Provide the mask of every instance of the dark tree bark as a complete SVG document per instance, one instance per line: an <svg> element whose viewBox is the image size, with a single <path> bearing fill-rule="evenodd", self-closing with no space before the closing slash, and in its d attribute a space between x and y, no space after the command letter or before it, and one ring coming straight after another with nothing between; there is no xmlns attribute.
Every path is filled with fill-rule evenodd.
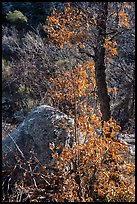
<svg viewBox="0 0 137 204"><path fill-rule="evenodd" d="M99 7L97 19L97 30L98 34L97 39L97 44L95 50L95 65L96 81L98 89L98 95L100 104L100 108L102 115L102 119L103 121L107 121L109 120L111 116L110 107L110 100L107 89L106 76L105 69L106 71L105 60L105 48L103 47L105 38L106 36L106 26L108 11L108 2L99 2Z"/></svg>

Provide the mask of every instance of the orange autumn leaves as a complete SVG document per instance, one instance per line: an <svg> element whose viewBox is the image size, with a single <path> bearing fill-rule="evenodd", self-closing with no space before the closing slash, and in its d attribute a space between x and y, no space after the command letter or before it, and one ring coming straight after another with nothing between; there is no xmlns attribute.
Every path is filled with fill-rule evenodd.
<svg viewBox="0 0 137 204"><path fill-rule="evenodd" d="M107 49L107 50L112 56L117 55L116 45L117 45L116 41L111 41L107 39L105 39L104 48Z"/></svg>
<svg viewBox="0 0 137 204"><path fill-rule="evenodd" d="M68 98L71 103L80 102L80 97L84 96L85 97L92 93L92 94L96 94L97 89L96 85L95 76L95 72L94 65L92 61L88 61L88 62L82 65L79 64L70 70L62 73L60 72L57 77L53 78L50 79L53 84L54 88L52 91L52 93L54 97L57 101L67 100L68 100Z"/></svg>
<svg viewBox="0 0 137 204"><path fill-rule="evenodd" d="M93 96L91 97L95 98L97 94L97 87L95 77L95 73L94 62L92 61L88 61L88 62L82 65L79 64L73 68L65 72L64 71L59 73L57 77L49 79L51 80L53 89L52 90L52 96L56 102L57 106L63 102L61 101L67 101L69 105L68 104L68 110L65 111L72 117L74 117L74 112L71 116L72 111L69 106L70 104L71 108L76 106L75 115L77 121L76 128L80 128L80 132L85 133L83 134L87 136L91 135L91 133L96 132L96 129L100 129L103 133L104 137L106 135L111 131L110 138L114 137L115 133L119 131L120 129L112 119L109 120L106 126L106 122L104 123L104 127L102 130L102 119L101 121L102 114L101 114L99 109L97 109L93 111L93 109L87 105L86 101L89 97ZM115 87L113 88L108 88L109 91L113 92L115 91Z"/></svg>
<svg viewBox="0 0 137 204"><path fill-rule="evenodd" d="M128 190L128 185L122 177L122 173L124 172L128 174L133 170L134 165L126 162L122 165L123 159L120 153L122 151L128 151L124 144L112 139L119 133L120 128L111 117L109 121L102 123L100 109L94 109L87 104L87 98L92 95L95 97L97 92L97 87L95 77L94 61L89 61L81 65L79 63L65 72L63 71L59 73L56 77L51 79L53 89L52 92L54 100L59 102L58 104L66 100L75 106L76 111L72 114L69 115L76 119L74 125L78 139L83 139L84 143L75 142L72 148L64 148L60 156L59 157L56 151L54 154L54 145L50 143L50 148L53 152L53 157L56 158L56 167L60 173L60 178L62 182L60 186L60 190L54 195L55 201L60 202L68 201L72 202L89 201L93 201L97 199L103 199L108 202L117 199L114 195L124 196L126 190L130 194ZM53 15L47 19L52 27L52 30L49 29L51 41L62 48L63 44L67 42L69 45L75 37L76 42L83 42L80 38L83 34L81 27L82 22L79 16L80 14L82 18L83 13L78 12L78 10L71 10L69 3L63 13L59 14L54 10ZM110 56L113 56L117 54L116 46L116 42L104 38L104 47ZM107 90L115 95L117 94L117 89L114 87ZM85 25L88 29L89 25L87 20ZM121 18L124 18L123 14L121 13ZM77 177L79 177L79 182L77 181Z"/></svg>
<svg viewBox="0 0 137 204"><path fill-rule="evenodd" d="M106 54L106 63L108 64L109 63L112 56L118 55L116 47L117 44L116 41L111 41L107 39L105 39L104 42L104 46L103 47L105 48Z"/></svg>
<svg viewBox="0 0 137 204"><path fill-rule="evenodd" d="M50 41L54 43L55 45L60 47L61 49L65 43L66 44L69 46L71 46L71 44L75 43L81 46L82 46L82 42L84 38L84 41L88 36L85 34L84 29L86 29L86 31L89 27L89 20L88 15L80 11L76 8L72 8L70 7L70 3L67 4L67 5L61 13L58 13L55 8L50 16L48 16L47 19L48 27L46 28L45 26L45 31L47 31L50 37Z"/></svg>
<svg viewBox="0 0 137 204"><path fill-rule="evenodd" d="M103 139L95 135L93 131L91 131L91 137L87 137L83 144L76 144L71 148L64 148L60 156L57 160L57 169L61 169L61 176L63 183L62 183L60 192L55 194L55 200L59 202L64 202L66 199L71 202L74 201L94 201L95 198L105 199L109 202L113 199L117 199L111 194L119 194L119 198L120 197L124 196L124 191L128 189L128 185L122 176L122 173L130 174L134 167L134 165L126 162L122 165L123 160L121 154L120 156L119 151L123 150L124 151L128 151L122 144L118 142L114 142L111 138L107 138ZM112 120L108 122L110 123L106 123L104 129L111 126L115 129L117 124ZM75 173L75 163L77 156L79 153L79 158L77 170ZM79 174L80 183L81 185L78 184L76 178ZM86 118L81 118L83 123L86 123ZM88 189L92 188L92 192ZM63 169L68 169L66 171ZM133 193L129 191L132 194Z"/></svg>
<svg viewBox="0 0 137 204"><path fill-rule="evenodd" d="M119 18L119 26L122 27L122 25L123 25L127 27L129 27L129 23L128 20L127 15L124 11L124 9L121 9L118 14Z"/></svg>
<svg viewBox="0 0 137 204"><path fill-rule="evenodd" d="M70 3L68 3L62 12L58 12L56 11L58 10L54 9L51 15L47 17L47 22L48 26L44 28L46 32L48 32L49 36L49 40L57 46L61 48L62 48L64 44L66 44L70 47L72 44L76 44L80 46L81 48L84 47L83 40L87 39L89 37L86 31L84 30L88 30L90 24L93 25L97 24L96 19L91 17L90 18L91 11L86 11L84 8L83 11L79 11L78 8L71 8ZM106 50L106 55L107 55L106 59L106 63L109 63L111 57L117 55L117 51L116 47L117 43L115 41L111 41L107 39L104 39L104 47ZM124 11L123 7L118 13L114 12L112 12L113 17L114 16L118 16L119 21L118 25L120 26L118 27L122 27L123 25L127 27L129 26L127 15Z"/></svg>
<svg viewBox="0 0 137 204"><path fill-rule="evenodd" d="M128 185L123 179L121 175L124 171L127 175L133 170L134 166L133 164L128 164L126 161L123 166L121 166L122 160L123 162L122 155L119 154L120 151L128 151L124 145L118 141L113 141L112 139L120 130L120 128L112 118L106 122L102 125L101 114L99 110L94 110L88 106L85 99L92 89L96 94L95 74L94 65L93 61L89 61L82 65L78 64L75 68L68 71L62 73L54 79L51 80L55 86L54 97L57 97L56 100L62 100L66 99L72 103L72 102L77 105L76 121L75 125L79 139L83 139L83 143L75 143L72 148L64 148L60 156L54 150L54 145L50 143L50 148L53 152L52 156L56 159L56 163L55 167L60 171L61 175L62 183L60 187L60 191L54 195L55 201L59 202L63 202L66 200L71 202L76 201L80 202L81 201L94 201L95 197L99 199L105 199L109 202L113 199L118 199L113 196L118 192L120 197L124 196L124 191L128 189ZM80 186L77 182L76 176L79 176L80 182ZM129 194L133 195L133 192L127 191ZM75 167L76 160L79 164ZM90 192L89 188L92 188L92 192ZM90 87L89 92L86 90ZM90 86L89 82L91 83L91 88ZM106 136L109 134L109 138ZM95 176L95 180L93 179ZM71 115L73 117L75 116Z"/></svg>

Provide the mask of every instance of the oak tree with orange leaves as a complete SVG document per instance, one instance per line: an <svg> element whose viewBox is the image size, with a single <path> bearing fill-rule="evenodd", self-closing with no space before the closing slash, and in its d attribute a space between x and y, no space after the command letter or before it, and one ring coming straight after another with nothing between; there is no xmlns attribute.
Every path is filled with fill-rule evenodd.
<svg viewBox="0 0 137 204"><path fill-rule="evenodd" d="M47 18L48 24L48 28L45 28L45 31L48 32L50 41L61 48L62 48L65 43L69 46L74 46L72 45L77 44L80 52L86 53L94 61L95 65L95 75L97 85L98 95L102 117L103 121L107 121L111 118L110 103L110 99L107 88L106 77L106 63L109 63L109 58L110 58L117 54L116 45L118 44L113 40L113 36L116 36L117 30L110 35L107 31L108 10L109 2L97 2L96 5L97 9L96 10L96 19L92 14L91 10L82 9L80 10L76 8L71 8L70 2L60 14L54 8L52 15ZM110 16L117 17L118 21L117 26L120 27L124 26L124 29L128 28L129 24L128 22L127 15L124 11L125 6L124 2L122 6L117 13L115 10ZM92 45L94 54L88 53L85 47L86 43L90 43L91 38L91 33L94 34L95 39L95 43ZM111 36L111 39L108 38L108 36Z"/></svg>
<svg viewBox="0 0 137 204"><path fill-rule="evenodd" d="M75 44L76 44L80 51L84 52L92 58L85 63L76 65L65 72L61 72L54 78L50 78L53 89L51 92L58 105L63 99L74 107L72 112L68 106L68 115L74 118L74 130L75 142L72 148L64 148L60 156L58 154L51 144L50 148L56 161L53 165L56 171L60 175L53 174L57 179L61 178L61 182L58 186L59 190L54 196L55 202L63 202L67 201L74 202L102 201L106 202L113 201L113 202L131 200L133 199L134 192L133 185L130 190L129 185L123 177L123 172L128 175L134 168L134 164L129 164L123 161L123 158L120 152L128 152L128 150L122 142L113 138L118 135L120 128L111 117L108 92L112 89L107 87L105 69L110 57L117 55L116 42L107 38L106 29L108 13L108 2L98 2L98 10L96 19L92 18L90 11L81 11L76 8L71 8L70 4L67 5L64 10L59 14L55 9L50 17L48 17L48 27L44 29L49 33L49 41L62 49L65 43L69 48ZM96 45L94 45L94 55L87 52L84 44L90 40L90 26L96 26ZM93 94L93 97L98 96L100 104L100 108L95 110L90 107L87 103L87 99L90 94ZM128 27L128 23L125 12L120 11L118 15L119 17L119 26L125 25L124 26ZM116 88L114 87L114 94L116 94Z"/></svg>

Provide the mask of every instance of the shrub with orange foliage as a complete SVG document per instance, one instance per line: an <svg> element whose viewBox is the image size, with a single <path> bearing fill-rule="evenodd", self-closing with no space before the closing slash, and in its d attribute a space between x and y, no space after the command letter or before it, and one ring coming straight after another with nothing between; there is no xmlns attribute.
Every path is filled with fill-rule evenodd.
<svg viewBox="0 0 137 204"><path fill-rule="evenodd" d="M50 37L49 40L55 44L55 45L60 47L61 49L65 43L66 44L69 46L72 46L70 45L76 43L81 46L82 46L82 41L87 39L88 37L87 33L84 31L88 30L89 26L89 24L91 20L87 14L86 11L83 12L76 8L71 9L70 3L68 3L66 7L64 9L61 14L55 9L53 11L51 15L47 17L47 22L48 26L47 27L45 26L44 30L47 32ZM85 27L83 28L82 29L82 24ZM92 20L94 24L94 19L92 19Z"/></svg>
<svg viewBox="0 0 137 204"><path fill-rule="evenodd" d="M95 109L89 106L87 102L89 96L93 94L95 100L96 93L97 89L95 77L94 63L90 61L82 65L78 64L78 66L73 68L65 73L61 73L55 78L51 80L53 84L53 97L57 102L58 106L62 100L66 100L72 105L74 110L73 113L68 107L68 114L75 119L74 127L75 133L75 142L72 148L64 148L60 156L52 149L55 162L53 165L55 170L53 174L56 178L56 180L61 180L58 184L58 191L55 193L54 198L56 202L93 202L98 201L111 202L109 201L117 202L134 201L134 193L135 195L134 187L126 180L126 176L134 170L134 164L125 162L122 155L123 152L128 152L128 149L115 137L119 134L120 128L111 117L109 121L105 122L101 120L101 114L99 108ZM80 34L85 32L79 30L81 25L80 16L85 14L76 15L77 10L72 11L68 3L68 7L64 10L64 14L60 15L55 11L52 16L48 18L51 28L49 30L51 41L61 48L65 42L70 46L71 39L77 35L78 39ZM115 49L116 43L105 39L104 47L108 52L108 54L113 56L117 54L116 47ZM88 19L86 19L86 27L88 30ZM78 40L77 42L82 42L82 40ZM65 32L68 35L64 35ZM66 21L64 21L66 17Z"/></svg>
<svg viewBox="0 0 137 204"><path fill-rule="evenodd" d="M52 93L52 98L54 98L55 104L56 107L60 107L62 101L66 101L69 105L66 109L66 113L70 114L70 110L69 106L73 107L73 110L75 106L80 106L81 102L86 100L87 98L92 96L94 99L97 93L97 90L95 78L95 72L94 65L93 61L88 61L88 62L82 65L79 64L73 68L69 68L71 69L65 72L65 73L60 71L60 73L58 73L58 76L54 78L50 78L50 79L52 86L51 85L52 89L51 88L50 93Z"/></svg>
<svg viewBox="0 0 137 204"><path fill-rule="evenodd" d="M66 99L75 106L75 110L72 114L68 108L69 115L75 119L74 129L75 131L75 143L72 148L64 148L60 156L51 149L53 152L53 157L56 159L54 165L54 172L58 172L58 175L54 174L56 179L60 179L58 192L54 196L55 202L82 202L101 201L108 202L112 201L116 202L129 201L129 202L134 200L134 188L126 180L126 176L134 170L134 164L125 162L122 156L122 152L128 152L128 149L116 137L121 129L112 118L106 122L101 121L101 113L99 109L95 110L86 103L88 97L90 93L88 89L90 86L91 93L94 93L94 97L96 94L96 85L94 76L90 77L94 72L94 64L88 61L87 64L77 66L77 68L73 69L69 72L67 72L52 81L56 88L53 92L54 96L58 102L65 99ZM90 73L88 76L87 72L90 67Z"/></svg>
<svg viewBox="0 0 137 204"><path fill-rule="evenodd" d="M125 152L129 150L124 145L118 141L114 141L113 138L120 129L120 127L111 119L108 123L107 121L103 127L100 119L97 115L93 118L91 113L91 117L78 117L76 123L77 121L77 130L78 138L80 142L76 142L72 148L64 148L60 156L55 155L56 161L54 164L55 172L59 172L60 177L56 177L61 179L61 183L59 183L59 190L54 196L55 201L59 202L63 202L67 201L72 202L77 202L100 201L98 200L109 202L111 201L116 202L129 201L129 202L134 200L134 190L133 185L131 188L131 183L127 183L126 176L129 175L134 169L134 164L125 162L123 159L121 152ZM111 138L107 138L106 136L110 128L112 128L111 134ZM80 133L84 139L82 143L81 143ZM99 135L98 130L102 133ZM54 151L53 158L55 154Z"/></svg>

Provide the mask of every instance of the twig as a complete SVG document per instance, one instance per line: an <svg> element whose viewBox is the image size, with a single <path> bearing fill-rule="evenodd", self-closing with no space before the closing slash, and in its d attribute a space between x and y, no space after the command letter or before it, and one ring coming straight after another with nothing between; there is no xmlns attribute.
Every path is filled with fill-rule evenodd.
<svg viewBox="0 0 137 204"><path fill-rule="evenodd" d="M49 186L51 184L43 177L46 176L42 174L41 177Z"/></svg>

